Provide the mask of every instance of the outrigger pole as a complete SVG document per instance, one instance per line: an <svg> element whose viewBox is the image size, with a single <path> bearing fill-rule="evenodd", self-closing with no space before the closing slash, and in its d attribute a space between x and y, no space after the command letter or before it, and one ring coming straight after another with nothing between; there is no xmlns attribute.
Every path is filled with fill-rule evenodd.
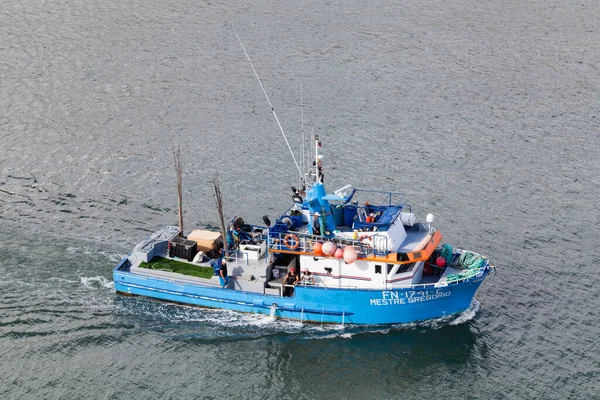
<svg viewBox="0 0 600 400"><path fill-rule="evenodd" d="M177 189L178 203L178 218L179 222L180 236L183 236L183 217L182 194L182 166L180 146L178 145L177 150L172 144L172 150L174 158L174 162L176 174Z"/></svg>
<svg viewBox="0 0 600 400"><path fill-rule="evenodd" d="M297 162L290 145L282 127L274 109L267 94L261 81L242 42L236 30L234 28L233 30L249 62L258 81L267 100L281 132L283 136L297 168L300 175L301 181L304 182L301 170Z"/></svg>
<svg viewBox="0 0 600 400"><path fill-rule="evenodd" d="M219 216L221 228L221 232L223 240L223 246L224 254L228 251L227 237L226 226L224 221L224 217L223 204L219 181L217 172L213 177L213 182L214 194L215 202Z"/></svg>

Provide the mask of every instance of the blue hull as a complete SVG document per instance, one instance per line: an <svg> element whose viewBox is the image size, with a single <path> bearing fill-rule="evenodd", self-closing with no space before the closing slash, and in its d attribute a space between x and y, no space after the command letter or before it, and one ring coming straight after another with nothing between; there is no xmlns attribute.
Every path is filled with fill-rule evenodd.
<svg viewBox="0 0 600 400"><path fill-rule="evenodd" d="M487 268L479 277L451 284L446 287L436 288L432 285L390 290L342 289L305 286L297 286L293 297L285 297L235 290L224 289L133 274L120 269L125 259L115 269L113 275L116 291L127 294L143 296L198 306L269 315L274 307L276 317L321 323L376 324L386 324L405 323L442 317L462 312L470 306L472 299L481 283L489 273Z"/></svg>

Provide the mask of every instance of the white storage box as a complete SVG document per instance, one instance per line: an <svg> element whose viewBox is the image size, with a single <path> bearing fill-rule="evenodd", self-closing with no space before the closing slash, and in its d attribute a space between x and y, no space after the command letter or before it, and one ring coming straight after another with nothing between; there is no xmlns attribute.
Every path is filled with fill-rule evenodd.
<svg viewBox="0 0 600 400"><path fill-rule="evenodd" d="M255 244L251 244L246 241L242 241L239 245L239 251L243 253L247 254L248 260L258 260L262 258L266 253L266 241L259 242Z"/></svg>

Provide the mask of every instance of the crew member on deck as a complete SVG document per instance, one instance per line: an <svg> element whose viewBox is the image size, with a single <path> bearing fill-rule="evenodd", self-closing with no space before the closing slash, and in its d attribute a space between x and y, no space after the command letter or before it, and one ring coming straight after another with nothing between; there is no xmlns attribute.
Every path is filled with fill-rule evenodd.
<svg viewBox="0 0 600 400"><path fill-rule="evenodd" d="M283 296L292 296L294 292L294 287L296 283L300 281L300 277L299 273L296 272L295 267L291 267L285 277L284 280L283 284L284 284Z"/></svg>
<svg viewBox="0 0 600 400"><path fill-rule="evenodd" d="M207 254L212 259L209 261L209 265L213 268L215 276L219 276L220 266L221 266L221 262L223 255L223 248L221 247L217 250L211 249Z"/></svg>
<svg viewBox="0 0 600 400"><path fill-rule="evenodd" d="M226 260L222 257L219 273L219 277L220 283L222 288L226 289L229 283L229 278L227 274L227 265Z"/></svg>
<svg viewBox="0 0 600 400"><path fill-rule="evenodd" d="M235 225L232 229L227 232L227 241L228 245L231 249L235 249L239 245L241 232L241 228L242 227Z"/></svg>
<svg viewBox="0 0 600 400"><path fill-rule="evenodd" d="M320 219L320 213L315 211L314 216L312 221L313 235L320 235L320 226L321 228Z"/></svg>
<svg viewBox="0 0 600 400"><path fill-rule="evenodd" d="M314 285L314 279L311 273L308 269L306 269L302 277L302 284L305 285Z"/></svg>

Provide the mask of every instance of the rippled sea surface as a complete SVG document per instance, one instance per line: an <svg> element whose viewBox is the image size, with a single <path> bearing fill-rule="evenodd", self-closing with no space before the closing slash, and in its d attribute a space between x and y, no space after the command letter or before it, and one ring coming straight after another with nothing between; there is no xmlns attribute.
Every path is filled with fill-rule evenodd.
<svg viewBox="0 0 600 400"><path fill-rule="evenodd" d="M51 398L134 398L363 399L367 398L580 399L600 398L600 308L598 276L600 153L600 4L596 1L438 1L254 2L162 1L8 0L0 8L0 397L8 399ZM181 145L183 155L185 223L191 229L217 225L210 181L219 172L227 216L239 215L254 223L264 214L274 217L289 205L289 186L297 183L297 172L268 104L236 38L234 28L243 40L300 163L303 128L322 137L326 181L330 191L349 183L361 188L401 191L420 217L432 212L446 243L488 254L499 268L481 287L470 310L459 316L425 323L384 327L319 326L215 310L205 310L114 294L111 269L139 240L163 225L176 223L176 195L171 146Z"/></svg>

